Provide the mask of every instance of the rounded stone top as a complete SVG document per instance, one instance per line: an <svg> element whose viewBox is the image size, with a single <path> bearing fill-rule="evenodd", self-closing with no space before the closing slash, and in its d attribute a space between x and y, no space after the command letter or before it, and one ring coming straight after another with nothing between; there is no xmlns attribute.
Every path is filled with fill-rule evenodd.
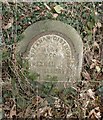
<svg viewBox="0 0 103 120"><path fill-rule="evenodd" d="M69 25L66 24L60 21L48 20L43 20L45 21L40 21L33 24L26 29L23 33L24 38L23 38L21 42L19 42L16 50L17 52L23 54L27 59L28 57L29 67L31 72L36 72L40 74L40 80L45 80L46 76L50 75L51 76L57 76L57 79L60 81L75 80L73 81L80 79L80 74L82 66L83 52L83 44L81 39L79 35L75 29Z"/></svg>

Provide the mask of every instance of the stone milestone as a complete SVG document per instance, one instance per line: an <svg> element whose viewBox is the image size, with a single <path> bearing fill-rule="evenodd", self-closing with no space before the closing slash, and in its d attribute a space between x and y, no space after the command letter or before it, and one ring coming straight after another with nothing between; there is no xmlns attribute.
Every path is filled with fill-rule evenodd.
<svg viewBox="0 0 103 120"><path fill-rule="evenodd" d="M45 81L47 76L52 76L50 77L56 76L58 81L64 81L75 82L80 79L80 74L82 65L83 51L83 46L82 41L75 29L68 25L63 23L64 22L50 20L46 20L44 21L40 21L36 23L35 23L26 29L23 34L24 36L23 40L18 44L17 51L18 53L23 54L28 61L29 65L29 70L33 73L38 73L40 76L38 80L41 81Z"/></svg>

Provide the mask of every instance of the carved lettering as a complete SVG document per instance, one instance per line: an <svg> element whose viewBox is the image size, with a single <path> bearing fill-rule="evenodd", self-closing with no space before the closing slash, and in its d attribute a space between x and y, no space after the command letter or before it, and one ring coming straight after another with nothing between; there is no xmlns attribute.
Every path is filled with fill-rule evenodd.
<svg viewBox="0 0 103 120"><path fill-rule="evenodd" d="M31 47L29 54L29 59L30 69L31 69L40 74L41 78L45 78L46 76L44 75L56 75L58 79L68 78L71 74L72 76L72 69L71 69L74 64L73 60L73 56L71 51L71 47L70 46L65 39L58 35L54 34L49 34L45 35L36 40L32 46Z"/></svg>

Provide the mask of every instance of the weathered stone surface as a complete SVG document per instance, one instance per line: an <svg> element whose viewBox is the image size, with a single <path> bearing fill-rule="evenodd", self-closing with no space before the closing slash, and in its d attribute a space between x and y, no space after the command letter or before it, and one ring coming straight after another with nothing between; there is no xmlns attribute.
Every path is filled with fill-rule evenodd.
<svg viewBox="0 0 103 120"><path fill-rule="evenodd" d="M32 25L25 30L23 34L24 36L23 40L19 43L17 48L17 52L23 54L28 60L31 73L32 72L36 72L41 75L40 76L39 80L42 81L42 80L45 81L47 76L50 75L51 77L56 76L59 82L60 81L75 81L79 79L80 79L80 74L82 65L83 51L83 46L82 41L75 29L70 26L59 21L46 20L44 21L40 21Z"/></svg>

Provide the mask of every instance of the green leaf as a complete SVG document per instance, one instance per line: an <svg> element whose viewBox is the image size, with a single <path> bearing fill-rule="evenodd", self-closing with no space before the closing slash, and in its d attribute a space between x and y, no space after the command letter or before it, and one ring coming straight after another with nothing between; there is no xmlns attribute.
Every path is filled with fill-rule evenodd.
<svg viewBox="0 0 103 120"><path fill-rule="evenodd" d="M33 81L36 80L39 76L39 74L37 73L29 73L28 78L29 79Z"/></svg>
<svg viewBox="0 0 103 120"><path fill-rule="evenodd" d="M17 106L20 108L26 108L28 106L27 102L23 97L19 96L17 98Z"/></svg>

